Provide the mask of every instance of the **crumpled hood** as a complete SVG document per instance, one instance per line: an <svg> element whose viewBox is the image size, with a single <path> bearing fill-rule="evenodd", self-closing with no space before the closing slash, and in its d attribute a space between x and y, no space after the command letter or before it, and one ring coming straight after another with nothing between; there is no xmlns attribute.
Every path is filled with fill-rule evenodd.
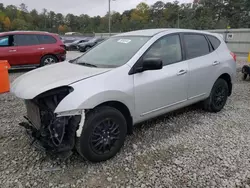
<svg viewBox="0 0 250 188"><path fill-rule="evenodd" d="M109 71L110 69L88 67L80 65L70 63L66 61L59 63L55 64L36 69L25 74L17 78L11 85L11 93L15 94L18 97L24 99L32 99L38 95L48 90L62 86L66 86L78 81Z"/></svg>

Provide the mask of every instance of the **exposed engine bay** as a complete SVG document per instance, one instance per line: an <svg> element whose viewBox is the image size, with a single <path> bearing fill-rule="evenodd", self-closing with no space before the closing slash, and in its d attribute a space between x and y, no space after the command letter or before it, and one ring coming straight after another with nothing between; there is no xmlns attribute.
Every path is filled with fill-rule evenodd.
<svg viewBox="0 0 250 188"><path fill-rule="evenodd" d="M75 145L76 133L81 117L80 115L70 116L57 117L54 111L59 103L72 91L72 88L66 86L51 90L42 94L31 100L25 100L25 103L27 111L27 117L24 118L29 122L23 122L19 124L24 127L25 127L29 136L32 140L32 145L39 149L44 151L53 153L60 154L67 156L71 155L73 149Z"/></svg>

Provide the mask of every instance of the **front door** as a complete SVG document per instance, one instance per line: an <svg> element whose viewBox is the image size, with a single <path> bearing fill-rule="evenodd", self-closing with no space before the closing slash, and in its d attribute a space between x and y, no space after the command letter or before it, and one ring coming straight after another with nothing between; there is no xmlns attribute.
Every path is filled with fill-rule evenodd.
<svg viewBox="0 0 250 188"><path fill-rule="evenodd" d="M11 66L16 63L17 60L18 62L17 53L17 49L16 47L12 45L13 37L11 36L1 36L0 39L0 60L7 60L8 62Z"/></svg>
<svg viewBox="0 0 250 188"><path fill-rule="evenodd" d="M186 101L187 99L188 76L187 75L188 69L188 65L186 61L183 61L183 57L181 47L180 36L177 34L173 35L167 35L161 38L155 42L141 59L152 58L160 58L163 62L163 69L159 70L145 71L134 75L135 101L135 109L137 118L141 119L145 119L150 118L163 113L167 112L169 108L180 104Z"/></svg>

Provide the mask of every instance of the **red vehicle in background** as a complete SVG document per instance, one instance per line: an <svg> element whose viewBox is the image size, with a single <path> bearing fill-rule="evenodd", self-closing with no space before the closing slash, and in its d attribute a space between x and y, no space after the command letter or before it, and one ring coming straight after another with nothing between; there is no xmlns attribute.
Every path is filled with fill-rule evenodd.
<svg viewBox="0 0 250 188"><path fill-rule="evenodd" d="M65 46L61 40L59 35L47 32L25 31L13 31L7 32L0 33L0 60L8 60L8 61L12 68L19 67L28 66L26 67L42 66L51 64L63 61L66 59L66 53Z"/></svg>

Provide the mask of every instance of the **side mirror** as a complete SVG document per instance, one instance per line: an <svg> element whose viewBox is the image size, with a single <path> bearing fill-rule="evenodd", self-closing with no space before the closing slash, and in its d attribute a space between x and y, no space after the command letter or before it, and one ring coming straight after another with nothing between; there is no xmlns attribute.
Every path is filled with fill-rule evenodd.
<svg viewBox="0 0 250 188"><path fill-rule="evenodd" d="M145 58L147 59L143 59L142 62L142 67L138 67L136 71L137 72L141 72L149 70L159 70L163 68L163 64L161 59L157 58Z"/></svg>

